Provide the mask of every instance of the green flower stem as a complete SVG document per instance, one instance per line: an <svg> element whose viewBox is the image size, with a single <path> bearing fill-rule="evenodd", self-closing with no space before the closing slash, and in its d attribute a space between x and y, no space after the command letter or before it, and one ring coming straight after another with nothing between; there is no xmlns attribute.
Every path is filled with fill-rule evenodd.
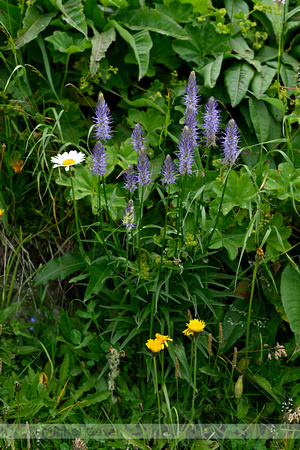
<svg viewBox="0 0 300 450"><path fill-rule="evenodd" d="M192 423L194 416L194 407L195 401L196 387L196 383L197 365L197 340L198 336L196 337L192 337L194 338L195 348L194 366L194 380L193 393L192 404L191 421Z"/></svg>
<svg viewBox="0 0 300 450"><path fill-rule="evenodd" d="M207 244L206 242L204 253L208 250L211 239L216 229L220 215L223 202L228 179L229 174L231 170L231 167L230 167L226 175L225 179L224 186L218 211L217 216L215 221L213 230L208 239Z"/></svg>
<svg viewBox="0 0 300 450"><path fill-rule="evenodd" d="M185 191L186 184L187 174L185 173L182 183L180 195L178 194L177 206L178 210L177 219L177 235L179 239L180 231L180 229L182 229L181 238L181 248L183 244L184 235L183 234L182 220L183 212L183 202ZM175 259L177 257L178 239L177 240L176 238L175 251L174 255Z"/></svg>
<svg viewBox="0 0 300 450"><path fill-rule="evenodd" d="M140 277L141 267L141 239L142 225L143 207L144 188L144 186L143 185L140 191L140 207L139 222L138 227L139 231L138 236L138 265L139 275Z"/></svg>
<svg viewBox="0 0 300 450"><path fill-rule="evenodd" d="M184 413L186 410L187 404L189 396L190 388L190 384L192 377L193 362L194 346L194 340L192 336L191 343L191 353L190 370L190 374L188 388L185 400L184 409Z"/></svg>
<svg viewBox="0 0 300 450"><path fill-rule="evenodd" d="M87 256L84 250L80 236L79 224L78 217L77 206L75 198L75 193L74 189L73 178L71 174L70 175L71 186L73 199L74 206L75 220L76 224L77 238L78 241L81 254L85 261L87 258Z"/></svg>
<svg viewBox="0 0 300 450"><path fill-rule="evenodd" d="M99 219L101 237L105 251L109 258L110 260L110 256L106 245L106 241L104 235L102 220L102 216L101 209L102 205L101 204L101 191L100 178L98 178L98 221Z"/></svg>
<svg viewBox="0 0 300 450"><path fill-rule="evenodd" d="M161 402L163 405L163 395L164 377L164 352L163 350L159 352L160 357L161 369Z"/></svg>
<svg viewBox="0 0 300 450"><path fill-rule="evenodd" d="M160 403L160 399L158 387L158 380L157 371L156 360L156 356L153 356L154 367L155 375L156 388L157 396L158 407L159 425L159 439L161 439L161 414Z"/></svg>
<svg viewBox="0 0 300 450"><path fill-rule="evenodd" d="M69 63L70 57L72 55L68 54L67 55L67 60L66 62L64 74L61 86L60 93L60 97L62 97L62 95L64 87L68 72Z"/></svg>
<svg viewBox="0 0 300 450"><path fill-rule="evenodd" d="M260 262L256 260L253 272L252 282L251 289L249 304L248 315L247 323L246 342L245 364L245 375L246 375L248 363L248 359L249 341L250 324L251 320L251 314L252 306L254 291L255 281L257 272Z"/></svg>

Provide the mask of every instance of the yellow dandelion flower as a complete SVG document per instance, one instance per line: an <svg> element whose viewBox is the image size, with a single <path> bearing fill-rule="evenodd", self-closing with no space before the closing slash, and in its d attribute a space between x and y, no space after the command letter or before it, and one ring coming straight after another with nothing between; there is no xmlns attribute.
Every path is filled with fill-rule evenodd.
<svg viewBox="0 0 300 450"><path fill-rule="evenodd" d="M171 339L169 335L162 335L158 333L156 333L156 339L160 340L163 346L164 349L164 346L168 347L168 345L167 341L173 341L173 339Z"/></svg>
<svg viewBox="0 0 300 450"><path fill-rule="evenodd" d="M0 219L1 221L1 217L5 210L0 208Z"/></svg>
<svg viewBox="0 0 300 450"><path fill-rule="evenodd" d="M164 348L161 340L157 339L149 339L146 344L147 348L148 346L149 350L151 350L153 354L157 353Z"/></svg>
<svg viewBox="0 0 300 450"><path fill-rule="evenodd" d="M197 319L192 319L186 324L187 328L187 329L182 332L186 335L194 335L194 333L197 337L198 333L199 333L204 330L204 328L206 325L204 321Z"/></svg>

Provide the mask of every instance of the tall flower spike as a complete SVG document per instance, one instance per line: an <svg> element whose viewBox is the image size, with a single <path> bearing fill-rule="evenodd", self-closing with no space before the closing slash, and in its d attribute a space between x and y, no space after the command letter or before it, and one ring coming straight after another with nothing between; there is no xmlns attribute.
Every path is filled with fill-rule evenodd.
<svg viewBox="0 0 300 450"><path fill-rule="evenodd" d="M205 106L205 114L203 115L204 123L203 122L204 130L204 135L206 138L206 146L208 147L212 146L216 146L216 136L219 131L219 125L221 120L220 117L220 113L217 108L218 104L212 95Z"/></svg>
<svg viewBox="0 0 300 450"><path fill-rule="evenodd" d="M139 152L139 154L137 164L137 172L138 186L141 187L149 185L152 180L151 179L152 172L150 169L150 162L145 148L143 146Z"/></svg>
<svg viewBox="0 0 300 450"><path fill-rule="evenodd" d="M144 137L143 139L144 131L140 124L136 124L131 136L132 145L133 147L137 153L144 147L145 147L145 143L146 139Z"/></svg>
<svg viewBox="0 0 300 450"><path fill-rule="evenodd" d="M179 151L175 153L179 159L179 173L183 176L187 173L192 175L192 168L194 160L194 141L188 126L185 126L181 135L178 147Z"/></svg>
<svg viewBox="0 0 300 450"><path fill-rule="evenodd" d="M132 166L130 165L129 165L124 174L124 179L125 183L124 188L129 190L131 194L137 187L137 175Z"/></svg>
<svg viewBox="0 0 300 450"><path fill-rule="evenodd" d="M133 200L129 200L125 210L124 213L123 222L122 220L123 225L125 225L127 230L130 231L131 231L132 228L135 227L135 212Z"/></svg>
<svg viewBox="0 0 300 450"><path fill-rule="evenodd" d="M104 141L112 137L112 133L111 126L112 120L109 109L102 93L100 93L98 99L95 111L96 115L93 119L95 126L95 132L94 136L97 140Z"/></svg>
<svg viewBox="0 0 300 450"><path fill-rule="evenodd" d="M191 105L197 110L198 104L200 100L200 96L198 95L199 89L197 85L195 72L193 71L192 71L189 76L188 82L187 83L185 87L186 93L184 96L184 102L186 106Z"/></svg>
<svg viewBox="0 0 300 450"><path fill-rule="evenodd" d="M167 186L169 186L176 183L176 179L175 175L177 171L175 166L170 155L167 155L163 164L161 172L163 181Z"/></svg>
<svg viewBox="0 0 300 450"><path fill-rule="evenodd" d="M185 116L184 125L188 127L189 127L191 137L193 141L193 147L197 147L198 133L198 124L196 108L192 105L191 104L187 106Z"/></svg>
<svg viewBox="0 0 300 450"><path fill-rule="evenodd" d="M108 158L103 144L99 141L98 141L95 146L93 150L92 163L91 170L93 174L99 176L97 177L105 176L107 172Z"/></svg>
<svg viewBox="0 0 300 450"><path fill-rule="evenodd" d="M222 139L222 145L224 157L223 162L228 165L233 165L238 155L239 151L238 143L239 139L239 134L237 126L234 120L231 118L227 125L226 130Z"/></svg>

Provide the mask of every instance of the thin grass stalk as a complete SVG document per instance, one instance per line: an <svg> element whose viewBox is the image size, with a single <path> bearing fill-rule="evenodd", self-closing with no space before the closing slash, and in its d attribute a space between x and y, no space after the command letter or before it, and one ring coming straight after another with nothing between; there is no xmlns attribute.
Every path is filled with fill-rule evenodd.
<svg viewBox="0 0 300 450"><path fill-rule="evenodd" d="M178 207L177 222L177 235L179 239L180 230L182 219L182 208L185 191L186 181L187 175L185 172L185 174L182 181L181 191L180 196L178 192L178 194L177 209ZM175 252L174 256L177 257L178 239L176 239L175 248ZM182 230L181 241L181 247L183 244L183 232Z"/></svg>
<svg viewBox="0 0 300 450"><path fill-rule="evenodd" d="M72 192L74 208L76 226L77 236L78 244L79 242L80 251L84 260L86 260L86 256L82 243L80 236L79 224L78 217L77 204L76 204L74 187L73 178L72 173L70 177L71 183Z"/></svg>
<svg viewBox="0 0 300 450"><path fill-rule="evenodd" d="M198 337L193 337L195 345L195 349L194 366L194 380L193 393L192 404L191 421L192 423L194 416L194 407L195 403L196 387L196 381L197 363L197 341Z"/></svg>
<svg viewBox="0 0 300 450"><path fill-rule="evenodd" d="M191 353L190 370L190 375L189 379L190 379L188 384L188 388L184 404L183 414L185 413L189 396L190 389L190 385L192 378L193 363L194 345L194 341L192 337L191 342Z"/></svg>
<svg viewBox="0 0 300 450"><path fill-rule="evenodd" d="M251 289L249 304L248 314L247 323L246 342L245 364L245 376L247 372L248 360L249 340L251 316L253 297L254 293L254 289L257 271L259 266L259 261L256 261L255 264L253 272L252 282Z"/></svg>
<svg viewBox="0 0 300 450"><path fill-rule="evenodd" d="M159 439L161 439L161 414L160 401L160 397L158 387L158 380L157 369L156 360L156 356L153 356L154 368L155 373L155 377L157 396L158 408L159 426Z"/></svg>
<svg viewBox="0 0 300 450"><path fill-rule="evenodd" d="M60 97L62 97L62 95L64 87L68 72L69 62L70 58L70 54L67 54L67 60L66 62L64 74L61 86L60 93Z"/></svg>
<svg viewBox="0 0 300 450"><path fill-rule="evenodd" d="M142 225L143 207L144 187L145 186L142 186L140 192L140 210L138 228L138 263L139 277L140 279L141 265L141 239Z"/></svg>

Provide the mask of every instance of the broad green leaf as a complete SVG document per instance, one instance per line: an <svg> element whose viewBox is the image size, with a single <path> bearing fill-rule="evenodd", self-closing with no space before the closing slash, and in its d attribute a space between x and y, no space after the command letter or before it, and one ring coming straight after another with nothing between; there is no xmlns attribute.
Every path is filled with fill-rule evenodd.
<svg viewBox="0 0 300 450"><path fill-rule="evenodd" d="M78 330L76 329L72 329L70 333L70 338L72 343L76 345L79 345L81 342L82 337L82 333Z"/></svg>
<svg viewBox="0 0 300 450"><path fill-rule="evenodd" d="M266 188L269 194L273 195L277 198L281 200L285 200L293 196L295 201L300 201L300 170L295 168L289 163L285 162L278 165L278 170L272 169L269 170L268 176L266 184ZM291 188L291 184L294 188L292 192Z"/></svg>
<svg viewBox="0 0 300 450"><path fill-rule="evenodd" d="M251 88L254 93L258 95L263 94L264 94L271 84L275 75L276 75L277 71L277 70L266 65L263 65L260 73L256 73L251 83Z"/></svg>
<svg viewBox="0 0 300 450"><path fill-rule="evenodd" d="M247 92L250 82L254 75L254 69L248 64L244 62L239 62L230 67L225 70L225 83L230 99L231 103L233 107L238 105L245 96Z"/></svg>
<svg viewBox="0 0 300 450"><path fill-rule="evenodd" d="M230 260L235 260L238 254L238 250L242 247L245 235L245 228L235 225L234 228L230 228L226 230L225 229L221 231L219 229L215 231L212 238L210 243L209 248L216 249L224 247L228 252Z"/></svg>
<svg viewBox="0 0 300 450"><path fill-rule="evenodd" d="M7 1L0 1L0 21L13 37L15 37L18 30L19 30L20 26L20 20L21 12L20 8L11 4Z"/></svg>
<svg viewBox="0 0 300 450"><path fill-rule="evenodd" d="M17 309L21 306L21 303L14 303L12 304L0 312L0 323L2 324L6 322L9 316L15 313Z"/></svg>
<svg viewBox="0 0 300 450"><path fill-rule="evenodd" d="M299 65L299 63L293 56L286 52L285 51L282 55L282 62L287 65L290 65L291 67L296 69ZM298 25L299 27L299 24Z"/></svg>
<svg viewBox="0 0 300 450"><path fill-rule="evenodd" d="M236 171L231 171L228 177L228 180L223 199L222 210L223 215L225 216L236 206L243 208L249 209L250 205L252 199L255 194L255 189L253 183L250 178L249 174L241 171L240 176ZM217 211L219 206L219 202L223 192L224 186L223 180L211 182L211 186L213 190L217 195L217 198L210 203L211 210L211 214L215 214Z"/></svg>
<svg viewBox="0 0 300 450"><path fill-rule="evenodd" d="M283 306L291 327L298 341L300 330L300 273L299 266L297 266L298 270L294 267L292 265L288 265L284 270L282 274L281 283L281 291Z"/></svg>
<svg viewBox="0 0 300 450"><path fill-rule="evenodd" d="M210 0L180 0L181 3L186 4L192 5L192 10L196 12L204 15L205 14L209 14L210 10L213 8L212 4Z"/></svg>
<svg viewBox="0 0 300 450"><path fill-rule="evenodd" d="M139 80L145 75L148 69L149 64L150 50L152 47L152 42L151 37L148 31L144 30L138 33L132 35L124 28L120 26L117 22L113 21L115 27L119 33L123 38L129 44L133 50L139 67Z"/></svg>
<svg viewBox="0 0 300 450"><path fill-rule="evenodd" d="M111 44L116 39L115 30L113 27L110 28L104 32L99 33L93 26L94 36L91 40L92 48L90 60L90 69L91 77L93 77L96 73L99 68L99 61L104 57L107 50Z"/></svg>
<svg viewBox="0 0 300 450"><path fill-rule="evenodd" d="M284 64L281 64L280 69L280 77L281 77L285 87L291 88L294 89L296 88L297 80L297 71Z"/></svg>
<svg viewBox="0 0 300 450"><path fill-rule="evenodd" d="M155 10L170 17L178 23L187 23L191 21L191 8L190 6L191 2L188 3L190 4L185 4L179 0L174 0L167 4L163 4L155 3Z"/></svg>
<svg viewBox="0 0 300 450"><path fill-rule="evenodd" d="M241 36L237 36L237 37L232 38L230 42L230 46L233 52L237 53L239 55L244 59L248 59L252 60L254 57L254 52L248 45L245 39Z"/></svg>
<svg viewBox="0 0 300 450"><path fill-rule="evenodd" d="M159 129L161 128L163 124L165 119L163 115L158 113L156 109L148 108L146 112L137 110L133 109L135 110L130 109L128 113L128 117L129 119L142 125L148 133L149 133L154 130Z"/></svg>
<svg viewBox="0 0 300 450"><path fill-rule="evenodd" d="M36 285L44 284L51 280L57 279L58 278L62 280L74 272L85 268L86 264L83 260L82 256L77 254L67 253L59 258L51 260L43 266L41 270L37 275L35 281Z"/></svg>
<svg viewBox="0 0 300 450"><path fill-rule="evenodd" d="M267 97L266 94L263 94L259 95L254 93L249 90L248 91L248 92L254 95L257 99L262 100L274 106L284 113L285 112L285 108L281 100L275 98Z"/></svg>
<svg viewBox="0 0 300 450"><path fill-rule="evenodd" d="M102 257L100 260L96 260L95 262L91 264L90 269L90 280L85 293L85 301L90 299L93 296L98 294L101 290L104 284L106 279L112 275L113 271L112 266L108 264L108 260L106 257Z"/></svg>
<svg viewBox="0 0 300 450"><path fill-rule="evenodd" d="M226 313L223 320L223 340L222 347L224 352L233 346L237 340L241 338L242 335L246 333L247 323L248 302L242 298L238 298L231 304Z"/></svg>
<svg viewBox="0 0 300 450"><path fill-rule="evenodd" d="M276 60L278 57L278 51L275 47L271 47L266 45L267 46L263 46L262 48L256 56L256 59L262 63L273 60Z"/></svg>
<svg viewBox="0 0 300 450"><path fill-rule="evenodd" d="M86 407L92 405L96 403L99 403L107 399L110 395L110 391L106 390L104 391L100 391L92 394L88 394L86 398L83 400L82 407Z"/></svg>
<svg viewBox="0 0 300 450"><path fill-rule="evenodd" d="M270 119L269 112L264 102L255 99L249 98L249 110L252 123L259 143L262 143L268 140L270 124Z"/></svg>
<svg viewBox="0 0 300 450"><path fill-rule="evenodd" d="M247 3L243 0L225 0L225 3L227 14L231 19L231 12L233 12L233 14L237 14L241 11L246 15L250 14L249 13L249 7Z"/></svg>
<svg viewBox="0 0 300 450"><path fill-rule="evenodd" d="M89 41L77 34L70 35L65 32L55 30L52 36L48 36L45 40L53 44L55 50L57 50L60 52L65 53L70 55L76 53L84 52L86 48L90 48L91 45Z"/></svg>
<svg viewBox="0 0 300 450"><path fill-rule="evenodd" d="M204 86L209 88L213 88L215 85L220 74L222 65L223 58L223 54L219 56L218 56L214 61L204 66L199 72L203 77L204 79Z"/></svg>
<svg viewBox="0 0 300 450"><path fill-rule="evenodd" d="M18 33L18 38L15 42L15 48L18 49L29 42L35 39L39 34L42 31L48 26L51 20L58 12L51 12L46 14L42 14L38 8L34 5L30 5L27 10L23 22L23 27Z"/></svg>
<svg viewBox="0 0 300 450"><path fill-rule="evenodd" d="M63 4L61 0L50 0L53 6L60 10L63 14L62 18L72 27L84 35L86 39L88 38L87 33L87 25L85 20L85 16L83 12L83 5L81 0L70 0Z"/></svg>
<svg viewBox="0 0 300 450"><path fill-rule="evenodd" d="M174 20L170 17L153 9L149 8L136 8L138 9L131 10L125 9L118 12L114 17L115 21L119 24L123 24L124 25L132 30L146 30L168 35L178 39L188 39L186 33L182 27Z"/></svg>
<svg viewBox="0 0 300 450"><path fill-rule="evenodd" d="M280 397L275 393L269 381L265 378L258 374L252 375L251 375L248 371L247 376L249 379L251 381L255 383L263 389L279 403L281 403Z"/></svg>

